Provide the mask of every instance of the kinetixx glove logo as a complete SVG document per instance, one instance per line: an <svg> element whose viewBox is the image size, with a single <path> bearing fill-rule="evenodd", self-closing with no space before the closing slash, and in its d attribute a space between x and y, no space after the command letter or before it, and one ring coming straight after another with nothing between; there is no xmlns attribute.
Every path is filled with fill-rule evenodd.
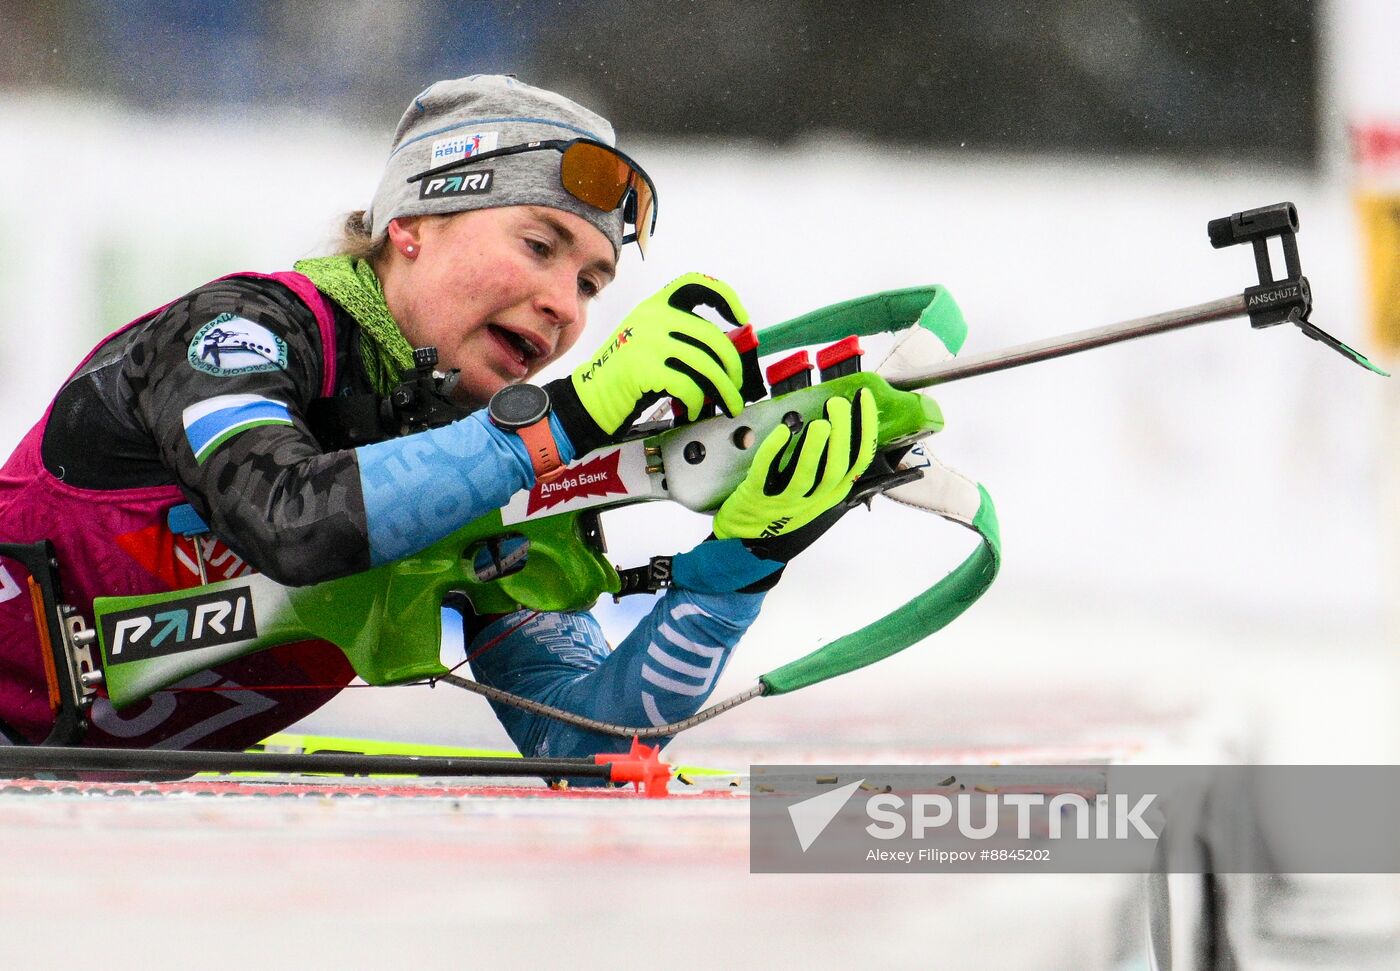
<svg viewBox="0 0 1400 971"><path fill-rule="evenodd" d="M760 534L760 538L776 538L781 535L788 524L792 521L792 517L786 516L782 516L777 518L770 522Z"/></svg>
<svg viewBox="0 0 1400 971"><path fill-rule="evenodd" d="M618 332L612 344L604 348L600 355L592 362L586 370L580 370L579 379L583 382L589 381L597 370L601 368L610 358L615 351L625 345L632 336L632 328L627 327Z"/></svg>

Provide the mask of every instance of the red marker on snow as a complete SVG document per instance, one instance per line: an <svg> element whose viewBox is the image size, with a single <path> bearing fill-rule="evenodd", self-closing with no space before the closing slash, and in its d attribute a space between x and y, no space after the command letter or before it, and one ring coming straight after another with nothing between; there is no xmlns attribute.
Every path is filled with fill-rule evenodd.
<svg viewBox="0 0 1400 971"><path fill-rule="evenodd" d="M643 791L648 798L665 798L668 794L668 786L671 775L671 766L659 760L660 746L648 746L640 742L640 738L633 738L630 750L625 754L598 754L593 757L598 765L611 765L610 782L632 782L636 791Z"/></svg>

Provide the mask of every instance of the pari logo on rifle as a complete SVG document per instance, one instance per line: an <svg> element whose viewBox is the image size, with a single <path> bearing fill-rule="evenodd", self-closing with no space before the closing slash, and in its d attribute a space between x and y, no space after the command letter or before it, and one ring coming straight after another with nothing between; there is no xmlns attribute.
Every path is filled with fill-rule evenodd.
<svg viewBox="0 0 1400 971"><path fill-rule="evenodd" d="M100 618L108 663L121 663L163 656L248 640L258 636L250 589L245 585L214 593L208 593L108 614Z"/></svg>

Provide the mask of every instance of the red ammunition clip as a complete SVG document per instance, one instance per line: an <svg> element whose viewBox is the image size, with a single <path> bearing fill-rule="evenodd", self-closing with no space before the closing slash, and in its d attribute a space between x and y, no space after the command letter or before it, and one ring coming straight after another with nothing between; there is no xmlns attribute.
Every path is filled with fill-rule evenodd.
<svg viewBox="0 0 1400 971"><path fill-rule="evenodd" d="M859 360L863 353L856 335L851 335L817 352L817 365L820 371L821 380L825 381L857 372L861 369Z"/></svg>
<svg viewBox="0 0 1400 971"><path fill-rule="evenodd" d="M812 366L807 350L801 350L769 366L766 372L768 383L775 397L802 388L810 387Z"/></svg>

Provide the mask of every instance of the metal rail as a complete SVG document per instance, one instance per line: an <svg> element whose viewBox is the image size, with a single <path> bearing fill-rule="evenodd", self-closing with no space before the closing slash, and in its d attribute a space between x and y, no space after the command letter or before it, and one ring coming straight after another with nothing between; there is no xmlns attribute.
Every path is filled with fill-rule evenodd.
<svg viewBox="0 0 1400 971"><path fill-rule="evenodd" d="M892 381L891 385L901 390L914 390L1069 355L1117 343L1225 319L1247 316L1246 301L1241 294L1202 304L1032 342L997 351L983 353L937 365L920 374Z"/></svg>

